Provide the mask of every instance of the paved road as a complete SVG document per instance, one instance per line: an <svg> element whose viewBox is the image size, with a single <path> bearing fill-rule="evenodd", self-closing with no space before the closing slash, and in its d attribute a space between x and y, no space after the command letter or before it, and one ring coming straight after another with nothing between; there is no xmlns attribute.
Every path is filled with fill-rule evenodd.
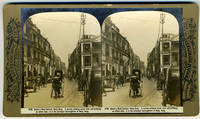
<svg viewBox="0 0 200 119"><path fill-rule="evenodd" d="M35 93L29 93L29 96L24 98L24 107L46 108L57 107L83 107L83 101L84 99L83 94L84 93L77 90L77 83L74 81L70 81L66 79L65 78L64 89L64 97L62 98L55 99L50 97L51 89L51 84L49 84L45 87L43 87ZM119 107L128 106L126 107L135 106L162 106L161 104L162 100L161 91L157 91L156 88L156 82L144 78L143 81L143 97L139 97L135 98L129 97L128 92L129 94L129 83L125 83L124 87L120 87L120 88L115 90L115 92L107 92L107 96L102 96L103 98L103 106L106 107Z"/></svg>
<svg viewBox="0 0 200 119"><path fill-rule="evenodd" d="M24 100L24 105L25 109L27 107L43 108L60 107L82 107L83 105L83 92L78 91L77 87L77 83L74 81L70 81L66 79L65 78L64 87L64 96L63 98L59 98L55 99L50 97L51 91L51 84L49 84L45 87L43 87L35 93L29 93L28 97L25 97Z"/></svg>
<svg viewBox="0 0 200 119"><path fill-rule="evenodd" d="M127 106L127 107L134 106L162 106L162 95L161 91L157 91L156 88L156 82L155 82L151 80L146 79L148 78L143 78L143 95L142 97L138 97L134 98L133 97L129 97L129 83L126 83L124 87L120 87L120 88L115 90L115 92L107 92L107 96L103 96L103 106L106 107L117 107L122 106L120 107Z"/></svg>

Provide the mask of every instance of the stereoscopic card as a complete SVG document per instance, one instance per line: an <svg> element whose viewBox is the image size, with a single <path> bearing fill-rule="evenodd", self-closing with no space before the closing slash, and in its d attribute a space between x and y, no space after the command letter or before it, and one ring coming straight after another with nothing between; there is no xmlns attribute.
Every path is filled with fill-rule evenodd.
<svg viewBox="0 0 200 119"><path fill-rule="evenodd" d="M97 2L92 2L39 3L11 3L4 6L3 11L4 39L4 68L3 115L10 117L22 117L43 116L47 117L54 116L195 116L199 114L198 65L198 25L199 9L197 3L187 2L128 2Z"/></svg>

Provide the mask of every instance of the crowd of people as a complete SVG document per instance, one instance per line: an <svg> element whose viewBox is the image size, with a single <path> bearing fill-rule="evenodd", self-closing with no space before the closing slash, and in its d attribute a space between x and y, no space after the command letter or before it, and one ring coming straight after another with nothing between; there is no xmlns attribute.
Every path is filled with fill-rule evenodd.
<svg viewBox="0 0 200 119"><path fill-rule="evenodd" d="M124 86L125 83L130 83L130 90L129 95L134 95L134 96L138 95L142 95L141 92L143 92L139 89L141 89L141 83L142 83L141 79L142 75L140 71L138 70L137 72L133 72L133 74L131 75L118 75L120 74L113 76L109 76L104 79L103 84L103 96L107 96L107 92L108 88L112 88L112 91L115 91L115 87L117 89Z"/></svg>
<svg viewBox="0 0 200 119"><path fill-rule="evenodd" d="M37 92L35 91L40 90L41 87L45 87L48 82L49 77L44 76L40 74L36 75L38 76L34 76L26 77L24 79L24 93L27 94L28 94L28 89L33 89L34 92Z"/></svg>
<svg viewBox="0 0 200 119"><path fill-rule="evenodd" d="M55 79L55 76L51 76L47 74L48 75L37 74L39 75L34 76L36 75L32 76L32 75L28 77L24 77L24 96L27 97L28 97L28 93L34 92L38 92L36 91L40 90L40 88L48 86L46 85L52 83L52 85L54 85L54 87L56 86L53 83L54 82L56 81L52 79Z"/></svg>

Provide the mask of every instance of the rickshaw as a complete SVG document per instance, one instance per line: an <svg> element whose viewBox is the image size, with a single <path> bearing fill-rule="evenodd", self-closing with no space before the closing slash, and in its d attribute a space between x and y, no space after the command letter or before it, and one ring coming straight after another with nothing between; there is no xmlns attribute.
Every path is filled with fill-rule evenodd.
<svg viewBox="0 0 200 119"><path fill-rule="evenodd" d="M54 94L55 98L56 98L65 96L63 95L64 91L64 87L63 76L63 72L60 70L56 70L55 72L55 76L53 77L52 86L51 97L53 97L53 91L55 95Z"/></svg>
<svg viewBox="0 0 200 119"><path fill-rule="evenodd" d="M132 97L137 97L142 96L142 92L143 84L141 77L141 71L138 69L134 69L133 71L133 75L131 76L130 83L129 97L134 96Z"/></svg>

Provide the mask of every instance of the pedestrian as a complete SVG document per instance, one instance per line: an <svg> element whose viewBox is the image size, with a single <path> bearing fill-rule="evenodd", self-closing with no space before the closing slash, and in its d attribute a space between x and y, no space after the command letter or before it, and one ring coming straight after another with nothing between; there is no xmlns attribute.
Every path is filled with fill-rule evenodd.
<svg viewBox="0 0 200 119"><path fill-rule="evenodd" d="M103 92L104 96L107 96L106 89L105 91L105 86L107 82L105 79L103 82Z"/></svg>
<svg viewBox="0 0 200 119"><path fill-rule="evenodd" d="M120 84L119 75L116 75L115 80L116 82L116 86L118 90L119 87L119 82Z"/></svg>
<svg viewBox="0 0 200 119"><path fill-rule="evenodd" d="M159 84L159 88L161 91L164 87L165 79L164 73L162 72L161 72L159 78L160 79Z"/></svg>
<svg viewBox="0 0 200 119"><path fill-rule="evenodd" d="M130 85L129 96L131 96L131 92L133 92L133 94L134 94L133 90L134 91L133 85L134 87L133 83L134 83L133 79L134 81L133 77L134 76L130 77Z"/></svg>
<svg viewBox="0 0 200 119"><path fill-rule="evenodd" d="M81 81L81 86L84 92L84 103L83 104L86 108L88 106L90 98L89 99L88 92L88 84L87 86L88 82L88 76L86 75L86 71L84 70L83 69Z"/></svg>
<svg viewBox="0 0 200 119"><path fill-rule="evenodd" d="M122 88L124 84L124 77L122 76L120 78Z"/></svg>
<svg viewBox="0 0 200 119"><path fill-rule="evenodd" d="M38 89L40 90L41 82L41 74L38 75L36 80Z"/></svg>
<svg viewBox="0 0 200 119"><path fill-rule="evenodd" d="M53 93L54 91L54 98L57 98L59 95L59 82L58 77L55 76L53 79L52 84L52 89L53 87L52 95Z"/></svg>
<svg viewBox="0 0 200 119"><path fill-rule="evenodd" d="M82 78L80 80L81 90L86 90L86 85L88 78L86 75L86 71L84 70L82 73L82 77L81 75Z"/></svg>
<svg viewBox="0 0 200 119"><path fill-rule="evenodd" d="M45 78L42 74L41 76L41 79L42 87L45 87Z"/></svg>
<svg viewBox="0 0 200 119"><path fill-rule="evenodd" d="M91 105L94 105L95 101L96 94L97 92L95 83L96 83L94 75L94 71L92 69L90 77L90 79L89 92L89 96L90 100L89 98L90 101L89 101Z"/></svg>
<svg viewBox="0 0 200 119"><path fill-rule="evenodd" d="M168 82L166 86L166 91L167 89L166 94L166 102L164 103L177 106L180 106L181 102L180 97L181 91L180 93L181 89L180 91L180 85L176 85L179 84L180 84L180 77L177 70L176 74L177 73L179 75L172 75L172 71L174 74L174 71L171 70L171 67L168 72L168 77L169 75L168 79L166 79Z"/></svg>
<svg viewBox="0 0 200 119"><path fill-rule="evenodd" d="M89 88L89 92L90 104L93 106L102 106L102 88L101 81L101 77L95 76L94 72L95 71L91 70L90 79Z"/></svg>
<svg viewBox="0 0 200 119"><path fill-rule="evenodd" d="M134 93L136 97L137 96L139 92L138 88L139 90L140 85L139 81L137 77L134 77L133 80Z"/></svg>

